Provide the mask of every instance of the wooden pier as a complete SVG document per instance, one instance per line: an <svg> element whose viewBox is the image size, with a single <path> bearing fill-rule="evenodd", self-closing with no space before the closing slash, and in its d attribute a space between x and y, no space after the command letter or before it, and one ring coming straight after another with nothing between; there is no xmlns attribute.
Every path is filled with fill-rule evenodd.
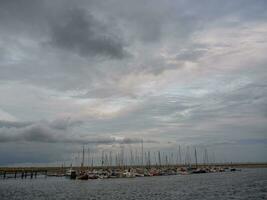
<svg viewBox="0 0 267 200"><path fill-rule="evenodd" d="M44 169L39 169L21 168L0 168L0 179L14 178L27 179L27 178L30 179L37 178L37 176L44 175L42 176L46 177L48 173L48 170Z"/></svg>

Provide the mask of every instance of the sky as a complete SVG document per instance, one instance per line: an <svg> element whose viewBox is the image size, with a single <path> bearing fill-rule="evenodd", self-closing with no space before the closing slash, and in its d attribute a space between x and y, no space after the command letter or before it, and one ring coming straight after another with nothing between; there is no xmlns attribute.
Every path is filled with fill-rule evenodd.
<svg viewBox="0 0 267 200"><path fill-rule="evenodd" d="M184 150L188 147L197 149L200 158L206 148L217 162L267 162L267 40L267 0L261 0L155 0L78 0L74 1L68 0L43 1L39 0L0 0L0 165L50 165L71 161L73 155L81 150L82 144L96 154L103 151L116 151L122 148L140 150L140 144L142 140L146 151L177 151L179 144Z"/></svg>

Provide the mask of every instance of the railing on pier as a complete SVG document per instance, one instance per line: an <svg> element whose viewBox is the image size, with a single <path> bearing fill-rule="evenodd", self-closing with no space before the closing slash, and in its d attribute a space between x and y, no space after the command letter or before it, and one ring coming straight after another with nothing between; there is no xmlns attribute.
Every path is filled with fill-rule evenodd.
<svg viewBox="0 0 267 200"><path fill-rule="evenodd" d="M32 170L26 169L26 170L22 168L15 168L17 169L11 168L7 168L5 169L0 169L0 178L4 179L11 178L19 178L23 179L30 178L30 179L37 178L37 176L44 175L42 176L46 177L48 172L47 170Z"/></svg>

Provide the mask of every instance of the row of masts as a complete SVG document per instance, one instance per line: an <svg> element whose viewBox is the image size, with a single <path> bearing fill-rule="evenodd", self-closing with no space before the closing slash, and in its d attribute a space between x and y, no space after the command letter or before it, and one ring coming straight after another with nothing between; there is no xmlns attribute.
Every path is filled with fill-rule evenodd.
<svg viewBox="0 0 267 200"><path fill-rule="evenodd" d="M149 166L154 165L158 166L175 165L184 165L189 166L193 164L198 165L199 160L198 155L202 153L203 154L203 158L201 162L202 165L207 165L211 163L215 163L215 156L213 153L213 161L209 162L209 156L207 148L206 148L200 153L196 147L193 148L189 146L185 147L184 149L179 145L176 151L159 151L144 150L143 141L141 144L141 150L130 148L126 151L125 147L122 145L119 151L113 151L103 150L97 153L90 151L90 148L87 148L87 152L85 146L82 147L82 154L79 152L75 155L71 162L71 165L84 167L85 166L91 167L98 166Z"/></svg>

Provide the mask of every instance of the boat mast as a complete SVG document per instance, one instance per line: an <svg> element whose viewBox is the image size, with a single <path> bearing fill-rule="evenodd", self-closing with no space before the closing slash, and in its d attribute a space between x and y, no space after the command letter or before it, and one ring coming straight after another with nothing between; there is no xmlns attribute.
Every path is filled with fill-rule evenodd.
<svg viewBox="0 0 267 200"><path fill-rule="evenodd" d="M196 146L195 148L195 158L196 168L198 168L197 153Z"/></svg>
<svg viewBox="0 0 267 200"><path fill-rule="evenodd" d="M151 161L150 158L151 160L150 155L150 151L148 151L148 165L149 169L151 165Z"/></svg>
<svg viewBox="0 0 267 200"><path fill-rule="evenodd" d="M181 150L181 146L179 144L179 162L180 166L182 163Z"/></svg>
<svg viewBox="0 0 267 200"><path fill-rule="evenodd" d="M104 164L104 151L102 149L101 161L101 165L103 168Z"/></svg>
<svg viewBox="0 0 267 200"><path fill-rule="evenodd" d="M159 165L161 168L161 158L160 151L158 151L158 157Z"/></svg>
<svg viewBox="0 0 267 200"><path fill-rule="evenodd" d="M87 161L88 167L89 169L90 163L90 149L88 148Z"/></svg>
<svg viewBox="0 0 267 200"><path fill-rule="evenodd" d="M84 146L83 144L82 157L81 168L85 167L84 166L84 157L85 151L84 150Z"/></svg>
<svg viewBox="0 0 267 200"><path fill-rule="evenodd" d="M110 151L109 154L109 165L112 166L112 151Z"/></svg>
<svg viewBox="0 0 267 200"><path fill-rule="evenodd" d="M144 154L143 149L144 151L143 146L143 138L141 141L141 164L143 167L144 161Z"/></svg>

